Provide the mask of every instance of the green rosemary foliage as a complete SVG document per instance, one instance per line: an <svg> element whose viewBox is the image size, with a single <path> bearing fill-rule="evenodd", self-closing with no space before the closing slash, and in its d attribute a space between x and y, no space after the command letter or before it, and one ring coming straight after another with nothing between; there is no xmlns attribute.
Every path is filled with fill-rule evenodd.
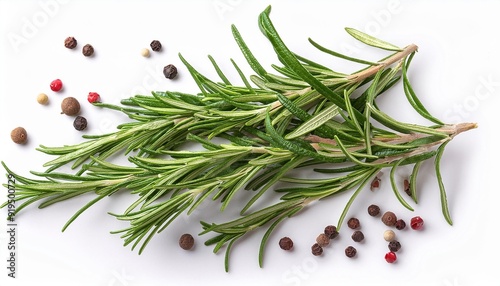
<svg viewBox="0 0 500 286"><path fill-rule="evenodd" d="M228 272L230 250L237 240L259 228L266 227L259 250L259 264L262 268L266 243L275 227L312 203L354 189L336 225L340 229L351 205L367 183L385 168L390 168L390 177L395 197L411 211L411 204L405 201L395 184L394 175L398 167L412 164L411 191L413 202L417 202L416 178L423 161L434 158L444 218L452 224L440 171L440 160L446 146L452 138L460 133L476 127L474 123L445 124L430 114L418 98L409 80L408 69L417 49L414 44L401 48L351 28L345 31L365 44L390 51L389 55L377 62L349 57L328 49L309 39L312 45L327 54L367 66L358 72L348 74L333 70L290 51L274 28L268 8L259 15L259 27L274 49L283 66L271 65L278 74L268 73L253 54L236 28L232 27L233 35L247 62L256 74L246 77L235 62L231 60L244 85L233 85L213 58L208 57L221 80L212 80L201 74L179 54L200 90L197 95L168 91L136 96L123 100L120 105L94 104L127 114L132 121L118 126L117 132L96 136L85 136L85 142L71 146L57 147L40 146L37 150L57 157L44 165L49 169L43 172L31 172L41 179L31 179L15 173L2 163L8 173L15 175L17 200L22 202L16 213L37 202L41 208L87 193L94 193L95 197L69 219L63 230L93 204L122 190L126 190L137 199L122 213L112 214L116 219L130 222L127 228L111 232L122 236L125 244L142 252L153 237L164 230L182 213L190 214L207 199L220 202L220 211L225 210L238 192L245 189L254 191L240 210L240 217L225 223L201 222L201 235L215 235L206 240L206 245L213 245L215 253L226 247L225 268ZM415 111L434 125L426 126L398 121L379 109L376 103L378 97L401 79L404 94ZM281 199L259 208L255 203L273 187ZM317 179L302 178L290 171L310 167L325 177ZM131 165L123 166L107 161L110 156L124 150ZM56 172L59 167L72 163L75 174ZM185 148L187 142L199 144L200 151ZM279 182L293 184L285 188ZM374 127L374 120L384 127Z"/></svg>

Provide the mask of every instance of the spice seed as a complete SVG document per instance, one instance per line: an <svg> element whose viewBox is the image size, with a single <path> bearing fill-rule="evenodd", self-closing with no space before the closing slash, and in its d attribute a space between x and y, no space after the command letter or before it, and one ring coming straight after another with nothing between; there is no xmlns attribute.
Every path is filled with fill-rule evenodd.
<svg viewBox="0 0 500 286"><path fill-rule="evenodd" d="M326 234L322 233L321 234L320 233L316 239L317 244L322 247L329 245L330 241L330 239Z"/></svg>
<svg viewBox="0 0 500 286"><path fill-rule="evenodd" d="M80 105L77 99L73 97L65 97L61 103L61 107L62 113L67 115L70 116L76 115L79 113L80 109Z"/></svg>
<svg viewBox="0 0 500 286"><path fill-rule="evenodd" d="M394 231L390 230L386 230L383 235L384 239L384 240L389 241L390 241L394 240L395 236L395 235Z"/></svg>
<svg viewBox="0 0 500 286"><path fill-rule="evenodd" d="M192 235L186 233L181 236L179 240L179 245L182 249L187 250L189 250L193 248L194 244L194 239Z"/></svg>
<svg viewBox="0 0 500 286"><path fill-rule="evenodd" d="M350 218L347 223L348 227L352 229L356 229L360 227L360 223L359 219L355 218Z"/></svg>
<svg viewBox="0 0 500 286"><path fill-rule="evenodd" d="M150 56L150 52L149 49L145 48L144 47L141 51L141 55L144 57L146 57L146 58Z"/></svg>
<svg viewBox="0 0 500 286"><path fill-rule="evenodd" d="M388 212L385 212L381 219L383 223L387 226L394 226L397 220L397 219L396 215L392 212L390 211L386 211Z"/></svg>
<svg viewBox="0 0 500 286"><path fill-rule="evenodd" d="M37 97L37 102L40 104L45 105L47 104L49 100L48 96L44 93L40 93Z"/></svg>
<svg viewBox="0 0 500 286"><path fill-rule="evenodd" d="M63 86L63 84L61 80L60 79L57 79L53 80L50 84L50 89L55 92L57 92L61 90Z"/></svg>
<svg viewBox="0 0 500 286"><path fill-rule="evenodd" d="M394 241L389 242L388 247L390 251L395 252L396 252L401 249L401 245L400 242L394 240Z"/></svg>
<svg viewBox="0 0 500 286"><path fill-rule="evenodd" d="M87 125L87 119L81 116L77 116L74 121L73 124L74 128L79 131L86 129Z"/></svg>
<svg viewBox="0 0 500 286"><path fill-rule="evenodd" d="M419 230L423 229L424 223L423 219L421 217L417 216L411 219L410 224L411 228L415 230Z"/></svg>
<svg viewBox="0 0 500 286"><path fill-rule="evenodd" d="M345 254L347 257L352 258L355 256L356 256L357 252L356 248L355 248L352 246L348 246L345 250Z"/></svg>
<svg viewBox="0 0 500 286"><path fill-rule="evenodd" d="M69 49L74 49L77 45L77 40L73 37L67 37L64 42L65 47Z"/></svg>
<svg viewBox="0 0 500 286"><path fill-rule="evenodd" d="M327 225L329 226L326 226L324 231L325 235L326 235L331 239L333 239L337 237L339 233L338 232L336 227L332 225Z"/></svg>
<svg viewBox="0 0 500 286"><path fill-rule="evenodd" d="M386 253L385 258L385 260L389 263L394 263L397 259L396 253L395 253L391 251L391 252Z"/></svg>
<svg viewBox="0 0 500 286"><path fill-rule="evenodd" d="M368 207L368 212L370 216L378 216L380 213L380 207L376 205L373 204Z"/></svg>
<svg viewBox="0 0 500 286"><path fill-rule="evenodd" d="M291 250L293 247L293 241L288 237L284 237L280 239L279 244L280 248L284 250Z"/></svg>
<svg viewBox="0 0 500 286"><path fill-rule="evenodd" d="M160 41L156 40L153 40L150 44L151 49L156 52L158 52L162 49L162 45Z"/></svg>
<svg viewBox="0 0 500 286"><path fill-rule="evenodd" d="M26 130L22 127L17 127L11 131L11 138L14 143L18 144L22 144L26 143L27 139L27 134Z"/></svg>
<svg viewBox="0 0 500 286"><path fill-rule="evenodd" d="M351 237L355 242L360 242L364 240L364 234L360 231L358 230L354 232Z"/></svg>
<svg viewBox="0 0 500 286"><path fill-rule="evenodd" d="M82 49L82 54L86 57L91 57L94 53L94 49L92 45L88 44L86 44Z"/></svg>
<svg viewBox="0 0 500 286"><path fill-rule="evenodd" d="M165 66L163 70L163 73L166 78L171 79L175 78L177 75L177 69L174 65L170 64L166 66Z"/></svg>
<svg viewBox="0 0 500 286"><path fill-rule="evenodd" d="M405 193L409 196L411 196L411 194L410 183L408 179L405 179L404 182L404 189Z"/></svg>
<svg viewBox="0 0 500 286"><path fill-rule="evenodd" d="M406 224L404 220L400 219L398 219L395 224L396 229L401 230L405 229L406 228Z"/></svg>
<svg viewBox="0 0 500 286"><path fill-rule="evenodd" d="M313 255L315 256L319 256L323 254L323 248L317 243L316 243L312 245L311 250Z"/></svg>

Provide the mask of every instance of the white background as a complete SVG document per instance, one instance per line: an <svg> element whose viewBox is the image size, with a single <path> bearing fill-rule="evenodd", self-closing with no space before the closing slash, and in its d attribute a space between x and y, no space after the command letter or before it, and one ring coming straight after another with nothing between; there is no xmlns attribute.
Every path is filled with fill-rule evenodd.
<svg viewBox="0 0 500 286"><path fill-rule="evenodd" d="M90 122L86 134L99 134L111 131L126 118L115 112L95 108L85 101L89 91L99 91L104 102L115 103L134 94L157 90L198 91L178 56L179 51L193 66L213 78L217 77L206 56L212 54L233 81L238 82L228 59L233 58L247 74L251 73L232 38L230 24L236 24L248 44L267 69L271 63L278 63L269 44L261 34L257 25L257 16L269 3L273 7L271 18L283 39L293 51L341 71L352 72L359 68L322 54L307 43L308 37L329 48L355 56L375 60L387 54L359 44L344 32L343 27L354 27L400 46L415 43L420 47L410 69L410 77L417 93L430 112L449 123L478 122L479 128L460 135L449 144L443 157L442 173L447 190L454 226L448 226L441 213L438 190L432 162L423 165L420 177L420 200L413 213L403 208L393 196L386 170L381 189L373 193L368 190L362 192L348 214L359 218L366 238L364 243L356 244L350 238L350 231L345 225L339 238L326 249L322 258L310 255L310 245L327 224L335 224L348 198L348 193L316 204L284 223L270 238L263 269L258 267L257 252L262 232L257 232L237 244L232 253L229 273L224 272L222 255L203 245L204 237L198 237L195 249L186 253L177 246L177 238L184 232L199 233L201 219L210 221L215 205L206 204L190 217L182 217L167 230L156 236L142 255L122 246L122 239L108 232L126 226L108 215L108 211L122 212L130 198L123 196L101 202L85 213L64 234L60 230L66 221L89 197L76 199L42 210L31 207L17 216L17 279L7 277L7 228L0 225L0 285L109 285L122 286L145 285L289 285L418 285L437 286L500 285L497 260L500 253L498 234L498 148L493 133L497 130L500 84L498 31L500 3L492 1L307 1L252 1L230 0L192 1L41 1L0 1L1 56L0 97L0 159L17 172L27 175L30 170L43 171L42 164L52 158L35 150L38 145L56 146L80 142L82 133L72 129L72 118L60 114L59 104L64 96L76 96L82 104L82 113ZM383 258L388 246L381 236L385 228L378 219L367 216L366 207L373 202L384 210L392 210L407 221L414 215L421 215L427 224L421 233L409 229L396 233L403 246L396 264L387 264ZM393 116L404 121L428 124L417 116L406 101L400 85L379 99L380 106ZM29 143L21 147L11 142L9 133L16 126L24 126L29 134ZM162 41L164 49L148 58L140 57L140 51L154 39ZM173 81L165 79L161 73L163 66L172 63L179 67L179 77ZM283 236L290 236L295 241L295 250L289 253L280 250L276 242ZM60 77L65 85L63 93L50 92L49 82ZM97 52L93 58L84 58L79 49L90 42ZM350 243L358 248L358 258L348 259L342 252ZM77 50L64 49L63 42L68 35L78 39ZM35 100L39 92L46 92L51 100L48 106L39 105ZM402 179L411 169L401 168L397 179Z"/></svg>

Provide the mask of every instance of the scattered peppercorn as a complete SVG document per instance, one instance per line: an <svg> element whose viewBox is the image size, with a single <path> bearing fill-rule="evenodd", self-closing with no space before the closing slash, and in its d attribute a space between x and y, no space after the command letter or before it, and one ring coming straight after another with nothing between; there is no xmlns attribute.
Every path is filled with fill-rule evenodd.
<svg viewBox="0 0 500 286"><path fill-rule="evenodd" d="M177 74L177 69L174 65L170 64L166 66L165 66L163 70L163 73L166 78L171 79L175 78Z"/></svg>
<svg viewBox="0 0 500 286"><path fill-rule="evenodd" d="M378 216L380 213L380 207L376 205L373 204L368 207L368 212L370 216Z"/></svg>
<svg viewBox="0 0 500 286"><path fill-rule="evenodd" d="M355 256L356 256L357 252L356 248L355 248L352 246L348 246L345 250L345 254L347 257L352 258Z"/></svg>
<svg viewBox="0 0 500 286"><path fill-rule="evenodd" d="M313 255L315 256L319 256L323 254L323 248L317 243L316 243L312 245L311 250Z"/></svg>
<svg viewBox="0 0 500 286"><path fill-rule="evenodd" d="M356 229L360 227L360 223L359 219L355 218L350 218L347 223L348 227L352 229Z"/></svg>
<svg viewBox="0 0 500 286"><path fill-rule="evenodd" d="M384 240L389 241L390 241L394 240L395 236L395 235L394 231L390 230L386 230L383 235L384 239Z"/></svg>
<svg viewBox="0 0 500 286"><path fill-rule="evenodd" d="M284 237L280 239L279 244L280 248L284 250L291 250L293 247L293 241L288 237Z"/></svg>
<svg viewBox="0 0 500 286"><path fill-rule="evenodd" d="M145 48L144 48L142 49L141 50L141 55L144 57L148 57L150 56L150 52L149 49Z"/></svg>
<svg viewBox="0 0 500 286"><path fill-rule="evenodd" d="M409 196L411 196L411 194L410 183L408 179L405 179L404 182L404 189L405 193Z"/></svg>
<svg viewBox="0 0 500 286"><path fill-rule="evenodd" d="M99 102L100 100L100 95L98 93L94 92L89 92L88 96L87 97L87 98L90 103Z"/></svg>
<svg viewBox="0 0 500 286"><path fill-rule="evenodd" d="M390 211L386 211L388 212L385 212L381 219L383 223L387 226L394 226L397 220L397 219L396 215L392 212Z"/></svg>
<svg viewBox="0 0 500 286"><path fill-rule="evenodd" d="M74 128L79 131L86 129L87 125L87 119L81 116L77 116L74 121L73 124Z"/></svg>
<svg viewBox="0 0 500 286"><path fill-rule="evenodd" d="M67 37L64 42L65 47L69 49L74 49L77 45L77 40L73 37Z"/></svg>
<svg viewBox="0 0 500 286"><path fill-rule="evenodd" d="M47 104L49 100L48 96L44 93L40 93L37 97L37 102L40 104L45 105Z"/></svg>
<svg viewBox="0 0 500 286"><path fill-rule="evenodd" d="M22 127L17 127L12 130L10 135L13 142L17 144L22 144L26 143L27 139L27 134L26 130Z"/></svg>
<svg viewBox="0 0 500 286"><path fill-rule="evenodd" d="M82 50L82 54L86 57L91 57L94 53L94 49L92 45L88 44L85 44L87 45L83 46Z"/></svg>
<svg viewBox="0 0 500 286"><path fill-rule="evenodd" d="M423 229L424 223L423 219L419 216L418 216L411 218L410 224L411 228L415 230L419 230Z"/></svg>
<svg viewBox="0 0 500 286"><path fill-rule="evenodd" d="M386 253L385 256L385 260L389 263L394 263L397 259L396 253L395 253L391 251L391 252Z"/></svg>
<svg viewBox="0 0 500 286"><path fill-rule="evenodd" d="M182 249L187 250L189 250L193 248L194 244L194 239L192 235L186 233L181 236L179 240L179 245Z"/></svg>
<svg viewBox="0 0 500 286"><path fill-rule="evenodd" d="M351 237L355 242L360 242L364 240L364 235L361 231L357 230L356 232L355 230Z"/></svg>
<svg viewBox="0 0 500 286"><path fill-rule="evenodd" d="M381 180L377 175L372 182L370 186L370 190L373 191L376 189L377 189L381 186L380 185Z"/></svg>
<svg viewBox="0 0 500 286"><path fill-rule="evenodd" d="M329 225L325 227L324 233L331 239L333 239L337 237L339 233L338 232L336 227L332 225Z"/></svg>
<svg viewBox="0 0 500 286"><path fill-rule="evenodd" d="M57 92L61 90L63 86L62 81L60 79L57 79L53 80L50 84L50 89L55 92Z"/></svg>
<svg viewBox="0 0 500 286"><path fill-rule="evenodd" d="M317 236L316 241L319 246L324 247L330 244L330 239L326 234L322 233Z"/></svg>
<svg viewBox="0 0 500 286"><path fill-rule="evenodd" d="M391 252L398 252L396 251L400 250L401 246L400 242L399 242L395 240L390 242L389 241L388 247Z"/></svg>
<svg viewBox="0 0 500 286"><path fill-rule="evenodd" d="M406 224L404 220L400 219L398 219L395 224L396 229L401 230L405 229L406 228Z"/></svg>
<svg viewBox="0 0 500 286"><path fill-rule="evenodd" d="M162 46L161 42L157 40L153 40L150 44L150 46L153 51L158 52L161 50Z"/></svg>
<svg viewBox="0 0 500 286"><path fill-rule="evenodd" d="M65 97L61 103L61 105L62 113L67 115L70 116L76 115L79 113L80 109L80 105L77 99L73 97Z"/></svg>

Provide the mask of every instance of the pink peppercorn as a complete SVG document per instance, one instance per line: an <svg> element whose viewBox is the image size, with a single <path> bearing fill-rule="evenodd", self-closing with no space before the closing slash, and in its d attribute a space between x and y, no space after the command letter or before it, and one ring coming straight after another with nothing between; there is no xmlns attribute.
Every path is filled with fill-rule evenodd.
<svg viewBox="0 0 500 286"><path fill-rule="evenodd" d="M94 92L89 92L88 96L87 98L90 103L99 102L100 98L100 95L98 93Z"/></svg>
<svg viewBox="0 0 500 286"><path fill-rule="evenodd" d="M62 81L60 79L57 79L53 80L50 84L50 89L53 91L57 92L61 90L63 86Z"/></svg>

